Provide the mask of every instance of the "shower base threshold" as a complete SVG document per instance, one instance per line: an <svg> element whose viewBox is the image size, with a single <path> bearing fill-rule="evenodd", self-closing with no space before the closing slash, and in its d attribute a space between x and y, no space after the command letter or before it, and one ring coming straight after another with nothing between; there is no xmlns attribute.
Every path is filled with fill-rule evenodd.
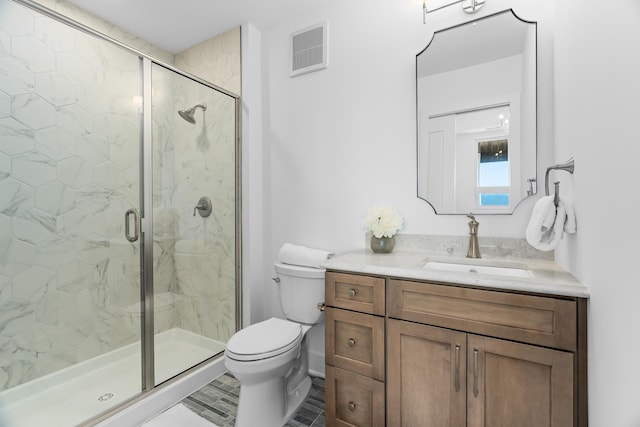
<svg viewBox="0 0 640 427"><path fill-rule="evenodd" d="M134 343L15 387L0 393L0 424L12 427L31 427L35 426L66 427L77 425L126 401L140 394L141 390L141 368L140 343ZM155 367L156 385L175 376L206 359L224 351L226 344L179 328L174 328L155 335Z"/></svg>

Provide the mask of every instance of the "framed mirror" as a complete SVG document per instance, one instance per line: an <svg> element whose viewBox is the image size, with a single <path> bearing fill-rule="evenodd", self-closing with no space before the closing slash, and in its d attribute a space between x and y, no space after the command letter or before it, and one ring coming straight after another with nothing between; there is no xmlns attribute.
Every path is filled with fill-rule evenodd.
<svg viewBox="0 0 640 427"><path fill-rule="evenodd" d="M509 10L436 32L426 48L416 56L417 102L417 163L418 197L428 202L437 214L511 214L520 201L537 192L537 95L537 34L536 23L522 20Z"/></svg>

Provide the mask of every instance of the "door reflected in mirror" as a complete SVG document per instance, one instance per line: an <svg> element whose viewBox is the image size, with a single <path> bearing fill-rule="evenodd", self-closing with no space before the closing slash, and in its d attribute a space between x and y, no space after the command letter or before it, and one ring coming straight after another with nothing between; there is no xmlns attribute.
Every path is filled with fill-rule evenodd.
<svg viewBox="0 0 640 427"><path fill-rule="evenodd" d="M536 24L522 21L511 10L435 33L431 42L417 57L418 181L418 196L431 204L437 214L486 213L510 213L521 200L536 192Z"/></svg>

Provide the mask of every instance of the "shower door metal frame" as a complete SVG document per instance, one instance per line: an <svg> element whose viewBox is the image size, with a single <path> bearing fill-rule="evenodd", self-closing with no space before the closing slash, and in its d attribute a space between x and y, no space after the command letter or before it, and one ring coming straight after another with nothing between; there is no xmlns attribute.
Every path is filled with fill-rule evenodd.
<svg viewBox="0 0 640 427"><path fill-rule="evenodd" d="M141 324L142 374L142 391L152 390L155 386L154 303L153 233L153 180L152 117L152 60L142 57L143 108L142 153L141 177L142 181L142 207L141 222L142 237L141 264L141 302L142 320Z"/></svg>
<svg viewBox="0 0 640 427"><path fill-rule="evenodd" d="M151 66L156 64L234 99L235 107L235 214L235 261L236 303L235 330L239 330L242 325L242 260L241 167L242 163L241 150L241 116L242 112L240 96L125 44L96 30L31 0L11 0L41 14L90 35L113 44L139 57L142 63L142 70L141 74L143 91L142 128L140 153L142 160L140 176L142 183L140 190L141 195L140 224L142 244L140 254L141 294L142 328L141 343L142 363L141 394L103 414L98 414L88 423L93 424L135 403L144 397L146 393L156 388L154 377L154 332L153 269L152 178L152 124L151 109L152 105L151 92Z"/></svg>

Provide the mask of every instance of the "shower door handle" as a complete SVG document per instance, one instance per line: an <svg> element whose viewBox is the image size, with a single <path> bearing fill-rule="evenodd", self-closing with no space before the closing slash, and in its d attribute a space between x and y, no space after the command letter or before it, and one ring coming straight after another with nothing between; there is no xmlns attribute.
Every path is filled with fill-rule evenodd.
<svg viewBox="0 0 640 427"><path fill-rule="evenodd" d="M138 240L139 236L139 218L138 211L133 208L126 210L125 217L125 235L126 239L130 242L134 242ZM130 233L130 218L133 214L134 222L134 233L132 236Z"/></svg>

